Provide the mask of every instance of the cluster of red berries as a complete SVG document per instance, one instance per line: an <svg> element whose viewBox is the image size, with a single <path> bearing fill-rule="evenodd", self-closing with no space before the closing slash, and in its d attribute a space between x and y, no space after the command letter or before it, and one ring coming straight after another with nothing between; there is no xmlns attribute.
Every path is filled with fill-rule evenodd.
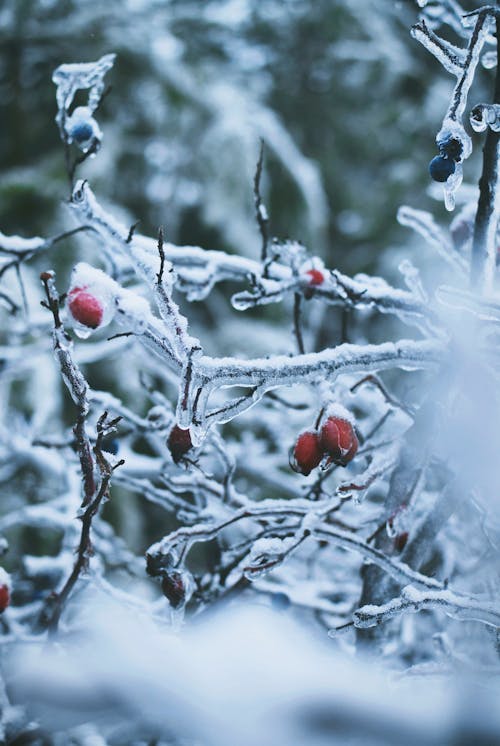
<svg viewBox="0 0 500 746"><path fill-rule="evenodd" d="M325 459L325 466L334 463L345 467L354 457L360 445L352 423L347 419L336 416L329 416L319 430L309 430L300 434L291 452L290 463L292 469L306 476Z"/></svg>

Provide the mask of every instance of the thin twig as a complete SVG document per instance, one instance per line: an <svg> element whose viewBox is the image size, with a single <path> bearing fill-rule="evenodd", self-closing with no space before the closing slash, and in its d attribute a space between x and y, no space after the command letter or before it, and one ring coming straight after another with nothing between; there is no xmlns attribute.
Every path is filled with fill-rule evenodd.
<svg viewBox="0 0 500 746"><path fill-rule="evenodd" d="M266 266L269 240L268 233L268 224L269 220L266 208L262 200L260 189L261 178L263 166L264 152L264 142L261 138L260 144L260 148L258 161L254 178L254 201L256 214L256 218L261 236L261 261L264 266L264 276L266 276Z"/></svg>
<svg viewBox="0 0 500 746"><path fill-rule="evenodd" d="M157 246L160 259L160 268L157 274L157 282L159 286L162 282L165 262L165 254L163 246L163 240L164 238L163 233L163 229L164 228L160 227L158 233L158 242Z"/></svg>
<svg viewBox="0 0 500 746"><path fill-rule="evenodd" d="M294 293L293 321L294 325L294 332L296 340L298 353L300 354L304 354L305 350L302 332L301 327L301 307L302 295L299 293Z"/></svg>

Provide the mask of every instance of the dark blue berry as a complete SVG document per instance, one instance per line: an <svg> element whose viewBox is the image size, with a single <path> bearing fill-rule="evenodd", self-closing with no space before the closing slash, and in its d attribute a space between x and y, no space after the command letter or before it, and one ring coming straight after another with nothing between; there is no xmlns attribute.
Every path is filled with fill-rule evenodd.
<svg viewBox="0 0 500 746"><path fill-rule="evenodd" d="M455 172L455 164L453 160L439 155L432 159L429 165L429 172L432 179L438 182L444 182Z"/></svg>
<svg viewBox="0 0 500 746"><path fill-rule="evenodd" d="M90 123L86 122L81 122L74 126L71 130L71 135L74 140L79 143L85 142L91 139L93 135L93 129Z"/></svg>

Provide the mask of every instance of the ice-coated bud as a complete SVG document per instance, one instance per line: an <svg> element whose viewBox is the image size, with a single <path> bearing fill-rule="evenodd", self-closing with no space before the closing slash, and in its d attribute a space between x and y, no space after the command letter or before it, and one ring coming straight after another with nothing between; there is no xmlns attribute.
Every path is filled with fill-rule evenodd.
<svg viewBox="0 0 500 746"><path fill-rule="evenodd" d="M308 476L312 470L318 466L322 459L323 453L320 443L318 433L314 431L305 431L298 438L290 453L290 465L293 470L306 476Z"/></svg>
<svg viewBox="0 0 500 746"><path fill-rule="evenodd" d="M329 462L344 466L353 459L358 449L359 443L353 425L349 420L340 417L330 416L326 421L321 428L320 441L321 450L329 456Z"/></svg>
<svg viewBox="0 0 500 746"><path fill-rule="evenodd" d="M192 449L192 442L189 429L185 430L176 425L174 425L167 439L167 445L175 463L177 463Z"/></svg>
<svg viewBox="0 0 500 746"><path fill-rule="evenodd" d="M439 155L434 157L429 164L429 172L432 179L438 182L446 182L449 177L455 172L455 162L449 158Z"/></svg>
<svg viewBox="0 0 500 746"><path fill-rule="evenodd" d="M86 153L93 142L101 143L102 133L97 122L92 115L91 110L87 107L77 107L72 114L66 121L65 128L69 143L73 142Z"/></svg>

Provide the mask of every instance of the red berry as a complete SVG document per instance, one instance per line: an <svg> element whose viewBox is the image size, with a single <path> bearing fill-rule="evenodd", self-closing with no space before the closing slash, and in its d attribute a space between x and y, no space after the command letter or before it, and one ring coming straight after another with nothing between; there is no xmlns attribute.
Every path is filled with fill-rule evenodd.
<svg viewBox="0 0 500 746"><path fill-rule="evenodd" d="M0 586L0 613L4 611L8 606L10 602L10 591L7 585L4 584Z"/></svg>
<svg viewBox="0 0 500 746"><path fill-rule="evenodd" d="M356 434L352 425L348 420L338 417L331 417L327 419L322 428L320 437L321 447L330 457L330 461L343 466L350 462L357 452L359 443Z"/></svg>
<svg viewBox="0 0 500 746"><path fill-rule="evenodd" d="M186 598L186 589L182 573L175 570L171 570L163 576L161 584L163 594L168 600L171 606L176 609L182 605Z"/></svg>
<svg viewBox="0 0 500 746"><path fill-rule="evenodd" d="M174 425L167 439L167 445L175 463L177 463L192 449L192 443L189 429L185 430L180 428L178 425Z"/></svg>
<svg viewBox="0 0 500 746"><path fill-rule="evenodd" d="M317 286L321 285L324 281L324 275L320 270L316 269L310 269L304 273L309 276L308 284L311 286Z"/></svg>
<svg viewBox="0 0 500 746"><path fill-rule="evenodd" d="M76 287L69 292L69 309L74 319L84 326L94 329L100 326L103 316L103 307L101 302L84 288Z"/></svg>
<svg viewBox="0 0 500 746"><path fill-rule="evenodd" d="M290 458L290 465L293 470L307 476L312 470L318 466L322 459L323 455L318 434L313 431L306 431L299 436L291 453Z"/></svg>

